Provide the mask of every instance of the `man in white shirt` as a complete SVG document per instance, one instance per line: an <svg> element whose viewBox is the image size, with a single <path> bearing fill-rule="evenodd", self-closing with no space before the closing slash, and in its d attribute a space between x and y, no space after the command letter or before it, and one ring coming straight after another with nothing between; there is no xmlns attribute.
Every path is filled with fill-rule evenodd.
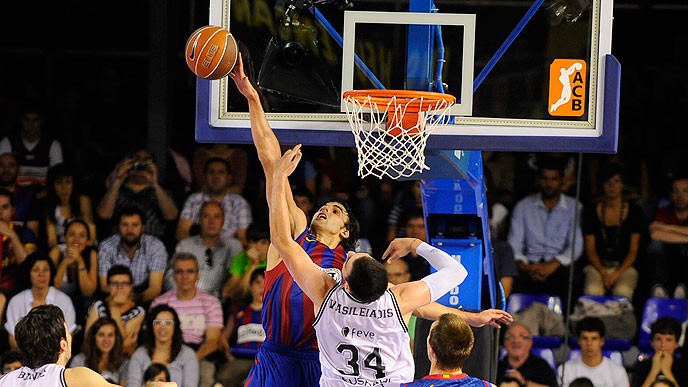
<svg viewBox="0 0 688 387"><path fill-rule="evenodd" d="M558 378L561 382L561 387L568 387L573 380L579 377L586 377L591 380L596 387L605 387L626 386L630 385L628 375L624 367L615 363L601 353L604 343L605 327L603 322L599 318L593 317L586 317L577 324L576 329L581 350L581 357L574 359L568 361L558 367Z"/></svg>

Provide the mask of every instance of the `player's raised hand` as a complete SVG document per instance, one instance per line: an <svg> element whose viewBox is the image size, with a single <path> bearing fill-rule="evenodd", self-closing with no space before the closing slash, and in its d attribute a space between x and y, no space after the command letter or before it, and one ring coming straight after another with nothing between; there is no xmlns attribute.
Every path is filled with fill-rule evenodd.
<svg viewBox="0 0 688 387"><path fill-rule="evenodd" d="M297 166L302 156L301 147L300 143L293 148L286 151L277 163L273 172L273 177L278 178L285 176L289 176L293 173Z"/></svg>
<svg viewBox="0 0 688 387"><path fill-rule="evenodd" d="M395 238L389 245L382 257L383 260L388 260L388 263L392 263L401 258L416 250L416 249L421 242L418 238Z"/></svg>
<svg viewBox="0 0 688 387"><path fill-rule="evenodd" d="M245 73L244 66L241 53L238 54L237 62L233 70L229 73L229 77L233 80L239 91L244 96L248 99L258 99L258 94L257 92Z"/></svg>
<svg viewBox="0 0 688 387"><path fill-rule="evenodd" d="M465 320L473 327L481 327L485 325L489 325L500 329L500 325L496 322L500 322L506 324L513 322L513 317L507 312L503 310L497 309L489 309L476 313L467 312L472 316L466 316Z"/></svg>

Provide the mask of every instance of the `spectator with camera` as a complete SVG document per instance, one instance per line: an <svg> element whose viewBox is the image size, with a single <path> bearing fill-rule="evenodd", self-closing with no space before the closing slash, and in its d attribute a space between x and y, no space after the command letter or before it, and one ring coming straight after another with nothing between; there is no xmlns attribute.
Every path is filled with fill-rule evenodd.
<svg viewBox="0 0 688 387"><path fill-rule="evenodd" d="M145 232L167 242L171 241L168 235L168 223L175 221L178 214L178 209L171 194L160 186L158 182L158 170L152 153L146 149L137 149L120 162L104 196L98 205L97 214L102 219L108 221L114 218L123 207L133 205L139 207L144 214ZM113 227L113 232L117 230Z"/></svg>

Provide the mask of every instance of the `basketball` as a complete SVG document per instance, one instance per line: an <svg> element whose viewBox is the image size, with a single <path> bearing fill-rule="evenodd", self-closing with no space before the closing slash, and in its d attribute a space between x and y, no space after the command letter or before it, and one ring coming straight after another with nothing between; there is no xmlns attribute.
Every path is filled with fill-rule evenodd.
<svg viewBox="0 0 688 387"><path fill-rule="evenodd" d="M193 32L187 41L185 51L185 57L187 65L195 75L202 78L212 80L220 79L228 75L235 65L238 55L238 49L237 42L229 31L219 26L208 25L200 28Z"/></svg>

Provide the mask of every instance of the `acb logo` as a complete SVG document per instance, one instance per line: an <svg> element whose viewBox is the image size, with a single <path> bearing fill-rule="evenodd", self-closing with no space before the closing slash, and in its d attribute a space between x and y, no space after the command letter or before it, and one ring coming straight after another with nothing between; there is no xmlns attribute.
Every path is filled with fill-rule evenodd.
<svg viewBox="0 0 688 387"><path fill-rule="evenodd" d="M587 67L585 61L572 59L557 59L550 65L549 90L549 100L548 111L551 116L571 116L576 117L581 116L585 113L587 82L586 73Z"/></svg>

